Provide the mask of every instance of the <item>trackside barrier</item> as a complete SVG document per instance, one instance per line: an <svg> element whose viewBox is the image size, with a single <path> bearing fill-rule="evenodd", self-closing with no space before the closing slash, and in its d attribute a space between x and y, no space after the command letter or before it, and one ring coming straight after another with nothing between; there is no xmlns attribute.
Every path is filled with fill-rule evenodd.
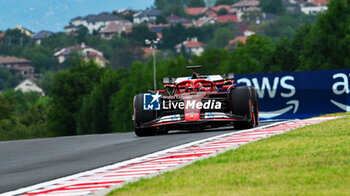
<svg viewBox="0 0 350 196"><path fill-rule="evenodd" d="M258 100L261 119L301 119L331 113L350 111L350 69L344 69L340 70L318 71L292 72L277 73L263 74L257 74L235 75L235 81L238 86L254 86L257 90Z"/></svg>
<svg viewBox="0 0 350 196"><path fill-rule="evenodd" d="M50 195L68 195L72 196L79 195L104 195L113 189L121 187L128 183L144 178L149 178L165 172L178 169L199 160L214 156L232 149L237 148L245 144L256 141L289 131L297 128L338 118L329 116L302 120L288 121L280 122L247 130L232 132L175 147L134 159L74 175L24 188L3 194L4 196L21 195L27 196Z"/></svg>

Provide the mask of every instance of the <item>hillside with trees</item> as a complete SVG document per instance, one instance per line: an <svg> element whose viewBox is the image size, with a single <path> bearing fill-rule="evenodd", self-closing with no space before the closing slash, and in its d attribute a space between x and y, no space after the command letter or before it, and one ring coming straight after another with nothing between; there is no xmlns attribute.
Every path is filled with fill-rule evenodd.
<svg viewBox="0 0 350 196"><path fill-rule="evenodd" d="M153 79L153 60L149 57L144 59L144 51L139 48L146 47L144 39L156 39L157 33L149 29L146 24L134 25L130 33L123 33L108 40L102 39L99 35L86 33L83 29L73 36L62 33L57 33L47 38L43 39L40 45L35 44L29 37L17 30L4 30L5 37L0 38L0 54L27 58L41 75L36 81L43 89L46 96L41 96L36 93L25 93L11 89L15 87L22 78L8 70L0 68L0 100L0 140L70 135L132 131L132 101L134 95L152 89ZM348 2L343 0L331 0L328 5L328 11L315 16L285 14L283 9L267 7L281 16L276 22L267 22L260 25L252 24L251 30L258 32L264 30L264 34L258 33L248 36L245 42L237 42L233 48L228 48L227 43L237 37L233 32L239 30L233 23L212 24L201 27L187 27L181 24L172 25L168 28L163 29L161 42L158 46L157 61L157 78L158 86L162 86L161 82L163 77L189 75L184 66L203 64L201 74L227 73L232 72L236 74L337 69L350 68L350 6ZM101 67L93 61L85 61L77 54L71 54L71 58L61 64L53 56L57 49L83 43L104 52L105 57L110 63L105 67ZM175 1L155 0L155 7L159 8L164 16L174 12L180 16L186 16L183 7L202 6L204 1ZM196 37L205 44L205 51L199 56L186 54L183 50L178 54L173 47L189 37ZM235 1L218 1L212 4L230 4Z"/></svg>

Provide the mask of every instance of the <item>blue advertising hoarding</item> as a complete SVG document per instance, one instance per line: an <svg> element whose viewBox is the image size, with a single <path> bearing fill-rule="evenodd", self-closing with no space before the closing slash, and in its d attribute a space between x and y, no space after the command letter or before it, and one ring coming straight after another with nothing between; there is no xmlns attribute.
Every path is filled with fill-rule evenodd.
<svg viewBox="0 0 350 196"><path fill-rule="evenodd" d="M261 119L287 119L306 118L323 114L350 111L350 69L343 69L341 70L319 71L289 72L262 74L244 74L235 76L235 82L237 86L254 86L257 91L260 116Z"/></svg>

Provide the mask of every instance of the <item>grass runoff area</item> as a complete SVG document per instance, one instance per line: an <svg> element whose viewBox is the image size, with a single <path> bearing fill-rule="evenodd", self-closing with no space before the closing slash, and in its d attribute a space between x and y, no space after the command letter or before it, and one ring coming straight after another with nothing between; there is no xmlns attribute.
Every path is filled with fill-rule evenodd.
<svg viewBox="0 0 350 196"><path fill-rule="evenodd" d="M120 189L115 190L109 194L110 196L121 195L232 195L350 195L350 115L346 117L296 129L281 135L272 136L271 138L254 142L205 160L198 161L191 165L150 179L143 179L137 182L129 184Z"/></svg>

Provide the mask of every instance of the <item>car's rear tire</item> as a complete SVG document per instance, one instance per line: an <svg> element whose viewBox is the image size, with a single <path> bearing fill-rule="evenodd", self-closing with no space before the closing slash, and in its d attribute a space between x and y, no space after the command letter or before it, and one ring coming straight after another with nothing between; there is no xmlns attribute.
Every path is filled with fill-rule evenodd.
<svg viewBox="0 0 350 196"><path fill-rule="evenodd" d="M257 93L255 88L250 86L252 94L253 104L254 115L255 125L254 125L255 127L259 125L259 117L258 102Z"/></svg>
<svg viewBox="0 0 350 196"><path fill-rule="evenodd" d="M232 114L241 116L245 116L250 121L240 121L234 122L234 125L235 129L247 129L255 127L257 124L257 113L255 112L255 108L257 108L257 101L254 101L256 93L254 88L245 86L246 87L237 87L231 90L230 95L231 105L230 103L231 107Z"/></svg>
<svg viewBox="0 0 350 196"><path fill-rule="evenodd" d="M141 128L141 127L144 123L149 122L155 119L155 112L151 110L144 110L143 107L144 103L143 98L144 98L144 94L139 94L134 97L134 118L135 134L138 136L150 136L155 135L155 131L156 131L154 127Z"/></svg>

